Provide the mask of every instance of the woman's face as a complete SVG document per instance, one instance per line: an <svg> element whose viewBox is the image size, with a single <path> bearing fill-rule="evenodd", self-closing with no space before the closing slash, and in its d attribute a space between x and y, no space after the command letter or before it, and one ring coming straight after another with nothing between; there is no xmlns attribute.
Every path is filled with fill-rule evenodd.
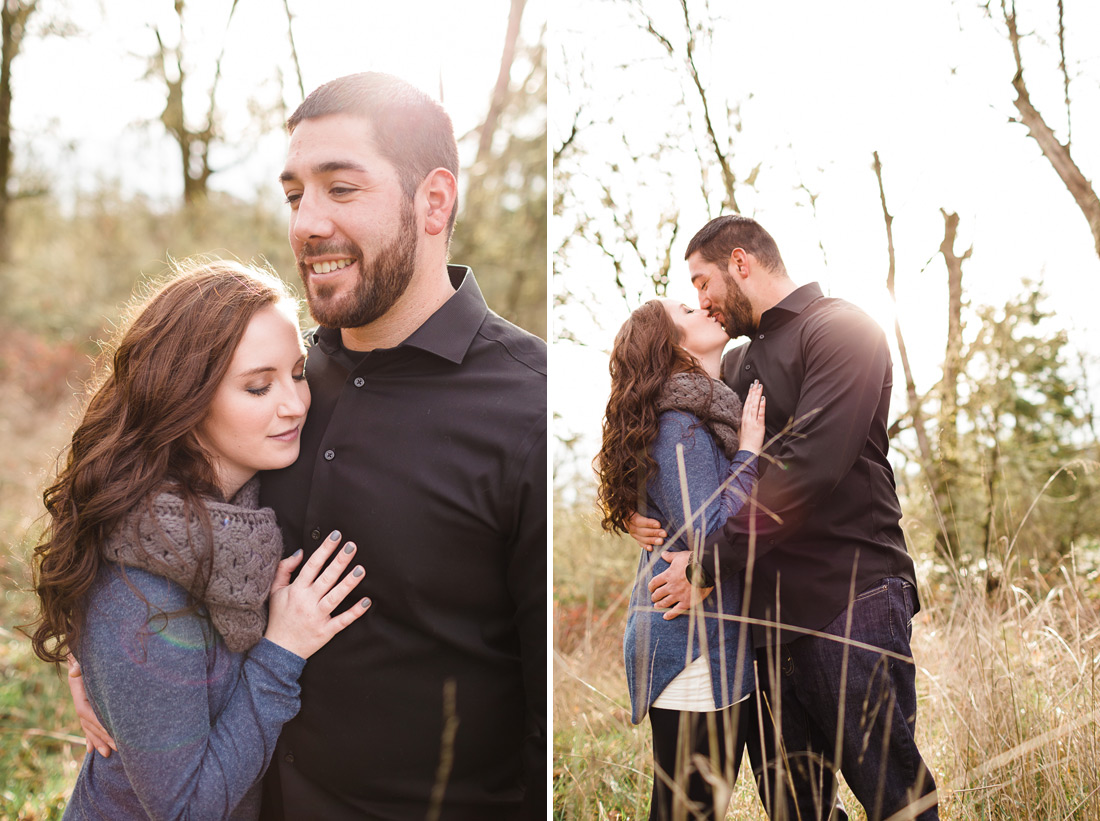
<svg viewBox="0 0 1100 821"><path fill-rule="evenodd" d="M688 306L671 299L661 300L672 321L677 327L680 333L678 344L698 359L704 359L709 355L722 350L729 341L730 337L716 319L709 317L706 311Z"/></svg>
<svg viewBox="0 0 1100 821"><path fill-rule="evenodd" d="M270 305L257 312L250 322L232 358L229 369L219 385L209 411L198 430L198 438L213 460L219 484L226 498L232 497L257 471L287 467L298 457L301 431L310 403L310 392L304 376L305 353L297 322L287 307Z"/></svg>

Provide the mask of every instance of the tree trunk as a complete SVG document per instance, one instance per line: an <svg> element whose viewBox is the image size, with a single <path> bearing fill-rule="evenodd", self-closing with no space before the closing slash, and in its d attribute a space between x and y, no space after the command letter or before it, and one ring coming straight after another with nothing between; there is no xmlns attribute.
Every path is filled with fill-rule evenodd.
<svg viewBox="0 0 1100 821"><path fill-rule="evenodd" d="M940 405L938 447L938 467L933 491L939 508L945 515L954 511L951 492L952 483L959 476L958 435L958 383L962 366L962 304L963 300L962 263L971 256L973 248L968 248L961 257L955 254L954 247L959 221L958 215L941 209L945 222L945 235L940 247L948 271L948 323L942 379L940 385ZM943 536L952 556L959 554L957 531L945 517L941 515Z"/></svg>
<svg viewBox="0 0 1100 821"><path fill-rule="evenodd" d="M510 73L514 60L519 31L526 0L511 0L510 12L497 80L491 99L489 111L480 130L476 162L480 163L489 156L493 138L502 112L507 102L510 80Z"/></svg>
<svg viewBox="0 0 1100 821"><path fill-rule="evenodd" d="M940 386L939 453L939 472L936 496L944 504L950 504L951 483L959 474L958 437L958 385L962 364L962 304L963 298L962 275L962 263L972 255L972 247L966 250L961 257L955 254L954 247L959 221L958 215L941 210L945 221L945 234L939 250L944 258L948 273L948 322L943 374Z"/></svg>
<svg viewBox="0 0 1100 821"><path fill-rule="evenodd" d="M951 524L951 506L944 466L933 452L926 430L922 404L917 392L900 324L895 312L895 334L905 377L909 413L917 439L922 469L930 488L939 524L936 539L936 547L949 558L957 557L959 547L955 529ZM892 300L896 304L895 281L896 268L892 232L892 216L888 211L882 178L882 168L879 156L876 150L873 154L873 166L878 182L887 238L888 263L887 288Z"/></svg>
<svg viewBox="0 0 1100 821"><path fill-rule="evenodd" d="M19 52L26 30L27 20L35 10L38 0L26 2L14 2L10 0L3 0L0 4L0 20L2 24L2 45L0 49L0 266L10 262L9 219L9 208L13 195L11 188L13 157L11 142L11 114L12 100L11 77L12 64Z"/></svg>

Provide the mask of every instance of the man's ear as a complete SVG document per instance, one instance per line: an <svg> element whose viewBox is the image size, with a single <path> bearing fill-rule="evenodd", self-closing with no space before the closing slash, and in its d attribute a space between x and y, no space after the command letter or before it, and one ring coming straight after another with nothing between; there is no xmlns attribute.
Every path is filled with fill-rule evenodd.
<svg viewBox="0 0 1100 821"><path fill-rule="evenodd" d="M437 235L446 231L452 211L456 205L457 197L457 183L454 175L446 169L439 167L430 172L420 186L427 204L425 228L430 235Z"/></svg>
<svg viewBox="0 0 1100 821"><path fill-rule="evenodd" d="M744 279L747 273L749 255L742 247L735 247L731 252L728 260L727 267L728 272L739 279Z"/></svg>

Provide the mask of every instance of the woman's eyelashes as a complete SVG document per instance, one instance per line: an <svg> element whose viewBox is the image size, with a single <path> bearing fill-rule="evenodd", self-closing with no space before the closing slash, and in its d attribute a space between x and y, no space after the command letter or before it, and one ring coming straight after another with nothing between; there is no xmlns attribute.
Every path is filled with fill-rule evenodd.
<svg viewBox="0 0 1100 821"><path fill-rule="evenodd" d="M263 396L270 392L273 383L269 382L261 386L248 387L244 389L249 393L256 396ZM300 382L306 379L304 368L297 373L292 374L291 377L295 382Z"/></svg>

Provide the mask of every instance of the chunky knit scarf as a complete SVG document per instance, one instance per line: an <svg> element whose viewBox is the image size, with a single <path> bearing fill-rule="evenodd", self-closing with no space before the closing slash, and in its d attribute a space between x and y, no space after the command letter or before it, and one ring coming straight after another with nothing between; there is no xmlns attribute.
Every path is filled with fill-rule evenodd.
<svg viewBox="0 0 1100 821"><path fill-rule="evenodd" d="M160 575L182 586L205 607L214 626L232 652L244 652L260 641L267 626L267 597L284 547L274 513L270 508L258 508L259 480L253 477L228 504L207 500L205 504L213 537L213 546L208 543L201 521L185 515L183 499L172 493L158 493L149 504L141 504L127 514L104 546L104 557L109 560Z"/></svg>
<svg viewBox="0 0 1100 821"><path fill-rule="evenodd" d="M727 457L732 458L739 448L739 432L742 409L742 403L736 394L723 382L697 373L679 373L673 375L665 384L657 402L658 411L675 410L687 411L704 420L704 425L720 443Z"/></svg>

